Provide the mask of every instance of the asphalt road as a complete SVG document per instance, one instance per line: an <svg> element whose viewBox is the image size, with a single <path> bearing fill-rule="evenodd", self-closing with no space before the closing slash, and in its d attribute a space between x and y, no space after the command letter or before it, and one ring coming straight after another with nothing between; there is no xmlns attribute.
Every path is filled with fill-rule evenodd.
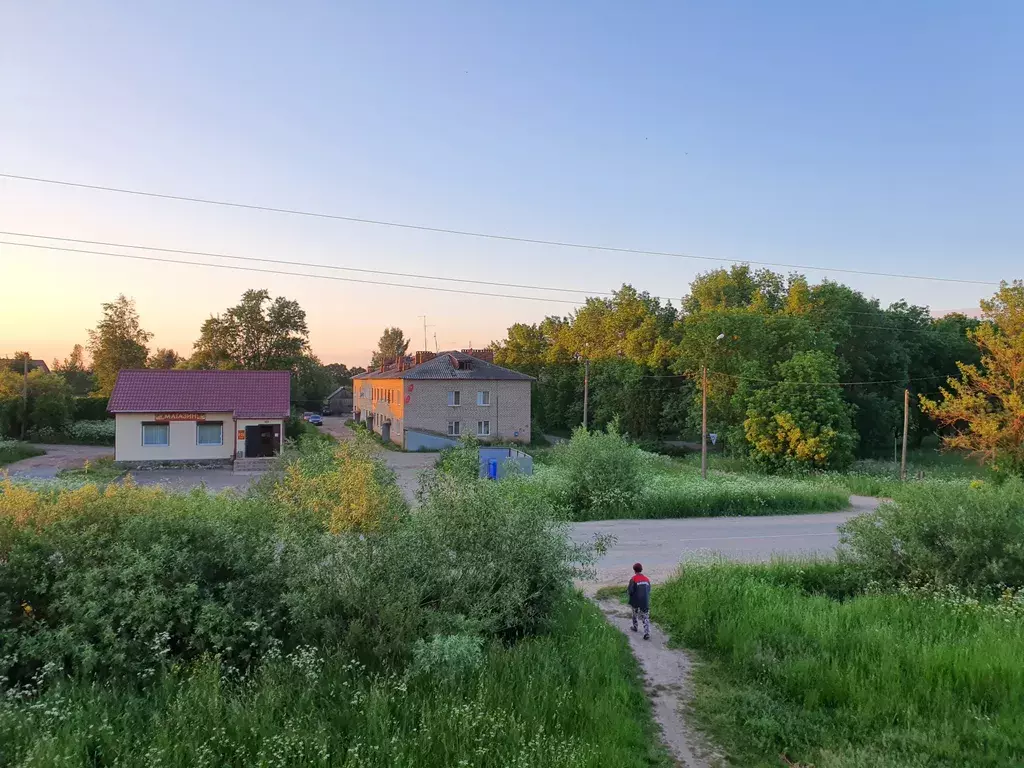
<svg viewBox="0 0 1024 768"><path fill-rule="evenodd" d="M579 542L591 540L595 534L610 534L616 539L597 565L596 584L626 583L631 575L633 562L643 562L645 574L655 581L662 581L673 575L681 562L716 554L728 559L751 562L766 561L774 557L813 556L830 556L838 542L838 526L852 517L874 509L879 502L874 498L853 496L850 510L836 513L750 517L727 517L650 520L619 520L578 523L573 526L572 537Z"/></svg>

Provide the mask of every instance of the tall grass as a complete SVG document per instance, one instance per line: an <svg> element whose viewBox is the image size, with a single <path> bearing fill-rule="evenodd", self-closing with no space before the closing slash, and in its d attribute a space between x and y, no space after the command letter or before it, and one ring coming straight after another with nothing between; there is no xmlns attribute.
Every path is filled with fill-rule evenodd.
<svg viewBox="0 0 1024 768"><path fill-rule="evenodd" d="M737 475L715 472L706 480L691 472L670 471L658 466L646 476L644 485L629 504L608 504L580 509L565 503L563 470L556 466L535 466L536 482L575 520L612 519L660 519L730 515L745 516L834 511L846 508L849 503L849 493L837 483L817 478L796 478L761 475Z"/></svg>
<svg viewBox="0 0 1024 768"><path fill-rule="evenodd" d="M171 671L146 691L76 682L56 687L37 699L22 701L10 696L0 702L0 740L5 764L28 766L212 766L354 766L387 768L478 766L482 768L654 768L669 765L655 738L634 662L620 634L579 598L562 603L552 635L526 640L510 647L491 644L480 667L466 675L445 680L383 672L374 676L345 656L303 648L287 656L273 658L244 676L228 674L212 660Z"/></svg>
<svg viewBox="0 0 1024 768"><path fill-rule="evenodd" d="M45 453L42 449L27 443L13 440L6 440L0 439L0 466L41 455Z"/></svg>
<svg viewBox="0 0 1024 768"><path fill-rule="evenodd" d="M793 566L746 566L715 564L687 568L683 576L656 590L654 612L676 641L705 652L710 662L699 671L698 715L738 766L777 766L780 753L801 764L848 767L1005 766L1024 764L1024 661L1024 611L991 610L982 604L923 598L913 592L859 595L843 565Z"/></svg>

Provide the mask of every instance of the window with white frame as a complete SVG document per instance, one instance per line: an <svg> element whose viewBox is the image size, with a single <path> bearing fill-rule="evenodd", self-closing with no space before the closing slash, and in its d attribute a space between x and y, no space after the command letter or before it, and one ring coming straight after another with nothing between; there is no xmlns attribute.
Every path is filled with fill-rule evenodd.
<svg viewBox="0 0 1024 768"><path fill-rule="evenodd" d="M448 436L458 436L461 434L460 421L448 421Z"/></svg>
<svg viewBox="0 0 1024 768"><path fill-rule="evenodd" d="M487 419L482 421L478 421L477 428L477 436L490 436L490 423Z"/></svg>
<svg viewBox="0 0 1024 768"><path fill-rule="evenodd" d="M461 402L461 395L460 391L450 391L448 394L448 406L460 406Z"/></svg>
<svg viewBox="0 0 1024 768"><path fill-rule="evenodd" d="M142 442L143 446L169 446L169 424L157 422L144 422L142 425Z"/></svg>
<svg viewBox="0 0 1024 768"><path fill-rule="evenodd" d="M199 422L196 427L197 445L204 446L218 446L223 445L223 422Z"/></svg>
<svg viewBox="0 0 1024 768"><path fill-rule="evenodd" d="M477 406L490 406L490 391L477 391Z"/></svg>

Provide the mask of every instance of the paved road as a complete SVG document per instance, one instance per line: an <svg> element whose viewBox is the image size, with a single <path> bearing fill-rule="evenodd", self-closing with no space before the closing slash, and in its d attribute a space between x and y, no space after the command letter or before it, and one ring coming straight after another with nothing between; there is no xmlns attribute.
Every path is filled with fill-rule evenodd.
<svg viewBox="0 0 1024 768"><path fill-rule="evenodd" d="M646 574L654 581L664 580L675 572L680 562L718 552L726 558L752 562L769 560L774 556L814 555L830 556L838 542L837 526L852 517L874 509L879 502L874 498L853 496L850 511L820 514L749 517L730 517L651 520L619 520L578 523L573 526L573 538L581 542L590 540L597 533L612 534L617 539L598 564L596 584L625 583L632 573L631 566L636 561L642 562Z"/></svg>
<svg viewBox="0 0 1024 768"><path fill-rule="evenodd" d="M78 445L46 444L33 444L46 452L44 455L30 458L9 464L3 469L11 475L35 479L53 479L59 470L81 467L86 460L92 461L104 457L113 457L114 451L113 447Z"/></svg>

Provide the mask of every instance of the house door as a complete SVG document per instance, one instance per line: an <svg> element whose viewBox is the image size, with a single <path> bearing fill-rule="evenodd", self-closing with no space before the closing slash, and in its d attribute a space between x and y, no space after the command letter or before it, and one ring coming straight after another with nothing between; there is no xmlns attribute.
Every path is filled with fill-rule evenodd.
<svg viewBox="0 0 1024 768"><path fill-rule="evenodd" d="M390 441L391 422L385 422L381 428L381 437L384 442Z"/></svg>
<svg viewBox="0 0 1024 768"><path fill-rule="evenodd" d="M267 425L255 425L246 427L245 454L246 458L271 457L277 454L280 443L280 426L269 424Z"/></svg>

